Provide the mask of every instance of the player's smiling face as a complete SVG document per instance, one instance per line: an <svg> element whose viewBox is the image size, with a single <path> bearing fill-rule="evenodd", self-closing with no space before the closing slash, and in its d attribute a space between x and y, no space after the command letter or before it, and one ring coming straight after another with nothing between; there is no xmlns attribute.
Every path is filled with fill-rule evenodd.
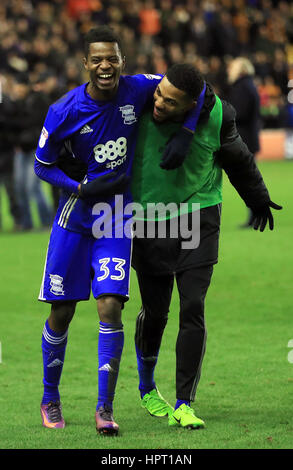
<svg viewBox="0 0 293 470"><path fill-rule="evenodd" d="M88 91L93 98L99 100L104 100L111 99L115 94L117 90L121 73L124 67L125 61L121 54L118 44L114 42L97 42L89 44L89 50L88 55L84 60L85 69L89 72L90 82L88 89Z"/></svg>
<svg viewBox="0 0 293 470"><path fill-rule="evenodd" d="M168 120L179 121L183 120L185 113L190 110L196 105L196 101L192 100L185 92L177 88L171 83L169 81L165 75L158 85L154 93L154 103L153 116L154 120L158 122L162 122Z"/></svg>

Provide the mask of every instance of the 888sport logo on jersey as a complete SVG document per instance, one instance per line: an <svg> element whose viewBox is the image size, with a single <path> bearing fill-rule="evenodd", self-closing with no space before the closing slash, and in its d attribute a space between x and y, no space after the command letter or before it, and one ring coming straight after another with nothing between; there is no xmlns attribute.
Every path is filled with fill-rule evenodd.
<svg viewBox="0 0 293 470"><path fill-rule="evenodd" d="M120 166L123 162L124 163L127 157L127 139L124 137L119 137L116 141L110 140L104 144L99 144L95 146L93 150L95 159L100 164L106 163L106 168L114 169L116 166Z"/></svg>

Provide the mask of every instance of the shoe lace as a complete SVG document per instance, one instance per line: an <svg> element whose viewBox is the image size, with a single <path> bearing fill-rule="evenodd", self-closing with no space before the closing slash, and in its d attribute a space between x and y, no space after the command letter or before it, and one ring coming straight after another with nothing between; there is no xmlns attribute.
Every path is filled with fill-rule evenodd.
<svg viewBox="0 0 293 470"><path fill-rule="evenodd" d="M47 411L50 421L54 423L57 422L61 421L62 419L61 407L60 402L50 402L48 405Z"/></svg>

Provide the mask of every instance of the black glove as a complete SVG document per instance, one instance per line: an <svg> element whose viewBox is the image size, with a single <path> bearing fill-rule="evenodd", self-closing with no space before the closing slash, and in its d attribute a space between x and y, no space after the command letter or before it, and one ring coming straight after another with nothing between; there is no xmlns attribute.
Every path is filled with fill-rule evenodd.
<svg viewBox="0 0 293 470"><path fill-rule="evenodd" d="M163 154L160 165L161 168L166 170L175 169L179 167L183 164L185 158L189 150L191 142L193 138L194 134L187 130L182 127L168 142L164 151Z"/></svg>
<svg viewBox="0 0 293 470"><path fill-rule="evenodd" d="M266 226L268 221L269 221L269 226L270 230L273 230L274 226L274 221L272 213L270 208L272 208L276 210L281 210L283 206L280 206L271 201L269 201L269 202L257 208L255 208L251 207L252 214L251 214L249 222L249 225L253 226L254 229L257 230L260 228L260 231L263 232Z"/></svg>
<svg viewBox="0 0 293 470"><path fill-rule="evenodd" d="M81 182L84 178L87 173L87 165L83 162L82 161L75 158L70 155L64 152L59 155L57 162L57 167L60 169L68 176L72 179L76 181Z"/></svg>
<svg viewBox="0 0 293 470"><path fill-rule="evenodd" d="M130 181L130 177L125 174L125 173L121 175L115 180L112 179L117 175L117 172L111 172L98 177L92 181L88 183L83 183L81 184L79 193L81 197L86 198L101 196L107 197L111 196L115 194L122 194L126 189Z"/></svg>

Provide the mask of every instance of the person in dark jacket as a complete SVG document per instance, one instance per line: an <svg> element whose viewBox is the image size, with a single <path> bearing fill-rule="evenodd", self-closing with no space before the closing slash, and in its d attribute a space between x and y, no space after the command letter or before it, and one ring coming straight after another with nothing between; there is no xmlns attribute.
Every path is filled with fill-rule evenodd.
<svg viewBox="0 0 293 470"><path fill-rule="evenodd" d="M250 152L255 156L260 149L259 135L260 127L260 101L258 92L253 80L253 77L255 72L252 64L247 58L239 57L233 60L232 60L228 67L228 81L230 85L230 89L228 95L228 100L233 106L236 112L236 123L238 131L242 139L246 144ZM240 227L250 227L249 222L251 216L251 212L250 210L248 220Z"/></svg>
<svg viewBox="0 0 293 470"><path fill-rule="evenodd" d="M66 93L66 90L58 84L58 79L54 71L48 70L46 72L42 72L37 78L35 82L32 87L34 94L34 98L38 103L38 129L40 129L39 124L41 122L43 122L46 116L49 106ZM53 211L56 212L58 208L59 202L60 192L60 188L55 187L57 186L50 185L50 189L53 203ZM66 149L63 149L58 162L62 164L62 156Z"/></svg>
<svg viewBox="0 0 293 470"><path fill-rule="evenodd" d="M15 142L15 165L14 169L15 187L16 194L21 208L22 226L24 230L29 230L33 228L33 223L31 209L31 199L35 199L41 224L45 228L50 227L53 215L52 210L46 198L41 186L41 182L34 172L34 156L36 145L41 128L44 116L44 106L42 106L43 98L42 93L32 91L26 76L20 75L17 79L14 88L15 101L14 102L14 120Z"/></svg>
<svg viewBox="0 0 293 470"><path fill-rule="evenodd" d="M191 64L176 64L169 69L154 93L154 109L141 118L132 175L132 197L144 210L135 217L136 224L134 233L132 265L136 272L141 296L141 308L136 319L135 344L138 368L141 404L151 415L159 417L168 415L168 425L192 429L204 427L204 421L196 416L191 404L195 399L205 352L207 333L205 322L205 299L212 277L214 265L218 262L218 254L222 198L222 169L227 175L229 180L253 215L251 222L254 229L264 231L267 224L271 230L275 227L271 209L281 210L280 206L271 201L270 196L253 156L239 134L235 121L235 110L229 102L220 99L198 71ZM176 343L176 402L173 410L158 391L154 376L175 282L178 290L180 306L179 313L179 327ZM197 106L200 101L201 90L205 90L203 103L189 154L185 157L180 155L175 159L162 159L160 149L179 124L192 103ZM161 209L156 218L148 208L160 203L165 207L165 214ZM153 238L147 236L155 218L156 222ZM137 227L143 218L144 225L138 232ZM183 225L188 226L188 231L181 230ZM188 235L188 246L184 243ZM162 220L165 224L163 231Z"/></svg>
<svg viewBox="0 0 293 470"><path fill-rule="evenodd" d="M2 93L2 100L0 108L0 140L1 144L0 151L0 185L4 186L8 197L10 213L13 219L14 225L13 229L17 231L21 229L21 213L19 204L15 194L13 173L14 161L14 141L13 126L14 110L13 103L6 91ZM1 211L0 214L0 228L2 228L2 224Z"/></svg>

